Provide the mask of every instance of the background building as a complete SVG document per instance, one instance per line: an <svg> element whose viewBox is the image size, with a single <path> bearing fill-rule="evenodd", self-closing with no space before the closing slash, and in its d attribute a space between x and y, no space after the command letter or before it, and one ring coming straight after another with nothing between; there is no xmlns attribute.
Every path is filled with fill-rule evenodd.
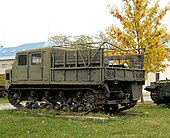
<svg viewBox="0 0 170 138"><path fill-rule="evenodd" d="M56 45L55 43L51 42L39 42L37 43L32 43L24 44L19 46L13 47L0 47L0 74L4 74L6 69L11 68L13 64L13 62L15 58L16 53L21 50L27 50L29 49L42 47L47 46L52 46Z"/></svg>

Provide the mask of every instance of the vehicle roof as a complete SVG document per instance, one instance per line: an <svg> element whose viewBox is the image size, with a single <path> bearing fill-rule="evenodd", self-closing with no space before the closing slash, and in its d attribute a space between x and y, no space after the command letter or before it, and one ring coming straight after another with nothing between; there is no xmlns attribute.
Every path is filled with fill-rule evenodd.
<svg viewBox="0 0 170 138"><path fill-rule="evenodd" d="M32 52L41 51L52 50L53 49L63 51L61 50L66 51L75 51L76 49L69 48L65 47L55 46L48 46L44 47L41 47L27 50L18 51L17 54L26 53Z"/></svg>

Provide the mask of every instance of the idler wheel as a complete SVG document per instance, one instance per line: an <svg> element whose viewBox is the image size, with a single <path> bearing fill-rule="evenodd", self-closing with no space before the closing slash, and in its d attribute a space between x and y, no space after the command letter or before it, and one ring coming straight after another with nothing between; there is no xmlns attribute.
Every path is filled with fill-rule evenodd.
<svg viewBox="0 0 170 138"><path fill-rule="evenodd" d="M55 110L59 111L61 107L60 106L59 104L56 104L54 108L55 108Z"/></svg>
<svg viewBox="0 0 170 138"><path fill-rule="evenodd" d="M37 102L26 102L25 107L29 109L38 109L38 107L39 107Z"/></svg>
<svg viewBox="0 0 170 138"><path fill-rule="evenodd" d="M31 109L31 102L26 102L25 107L29 109Z"/></svg>
<svg viewBox="0 0 170 138"><path fill-rule="evenodd" d="M78 108L78 112L84 112L85 110L85 106L83 105L79 105Z"/></svg>
<svg viewBox="0 0 170 138"><path fill-rule="evenodd" d="M39 109L40 108L41 109L45 108L46 103L45 105L45 103L40 103Z"/></svg>
<svg viewBox="0 0 170 138"><path fill-rule="evenodd" d="M76 112L78 107L77 105L72 105L70 108L71 113L72 112Z"/></svg>
<svg viewBox="0 0 170 138"><path fill-rule="evenodd" d="M93 109L93 105L88 103L87 105L86 103L86 111L91 111Z"/></svg>
<svg viewBox="0 0 170 138"><path fill-rule="evenodd" d="M94 103L95 99L94 95L89 95L88 98L88 102L90 103Z"/></svg>
<svg viewBox="0 0 170 138"><path fill-rule="evenodd" d="M65 106L64 104L62 109L64 112L68 112L69 110L69 105L65 104Z"/></svg>
<svg viewBox="0 0 170 138"><path fill-rule="evenodd" d="M13 96L14 99L19 100L21 97L21 93L19 92L15 92Z"/></svg>
<svg viewBox="0 0 170 138"><path fill-rule="evenodd" d="M53 109L53 104L51 103L47 104L46 105L46 109L49 110Z"/></svg>
<svg viewBox="0 0 170 138"><path fill-rule="evenodd" d="M32 109L38 109L38 107L39 107L37 102L33 102L35 103L32 103Z"/></svg>

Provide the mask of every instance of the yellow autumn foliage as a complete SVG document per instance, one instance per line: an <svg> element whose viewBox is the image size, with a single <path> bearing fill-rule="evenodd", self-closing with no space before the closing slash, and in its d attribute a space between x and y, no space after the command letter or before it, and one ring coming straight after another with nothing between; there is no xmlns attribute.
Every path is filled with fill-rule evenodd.
<svg viewBox="0 0 170 138"><path fill-rule="evenodd" d="M170 36L168 35L166 26L162 24L162 20L163 18L170 9L170 4L166 5L164 8L160 8L159 4L160 0L156 0L156 2L152 5L150 4L152 0L122 0L123 4L123 5L122 9L114 8L116 7L109 6L110 12L111 15L119 20L122 26L120 28L115 25L110 26L107 30L107 33L120 48L124 50L131 50L133 51L129 51L125 54L143 54L145 55L145 59L144 68L145 68L147 72L151 72L164 71L164 70L168 65L164 62L166 59L170 60L170 50L167 50L166 45L170 38ZM109 54L111 54L116 53L116 49L114 50L109 52ZM118 53L116 54L120 54L120 52Z"/></svg>

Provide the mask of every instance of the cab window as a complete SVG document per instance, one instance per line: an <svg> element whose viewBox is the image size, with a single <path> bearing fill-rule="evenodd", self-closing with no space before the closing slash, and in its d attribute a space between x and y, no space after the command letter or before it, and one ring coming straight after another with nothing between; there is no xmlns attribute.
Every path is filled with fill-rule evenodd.
<svg viewBox="0 0 170 138"><path fill-rule="evenodd" d="M18 64L19 66L23 65L27 65L27 55L25 54L23 55L18 55Z"/></svg>
<svg viewBox="0 0 170 138"><path fill-rule="evenodd" d="M31 59L31 63L32 65L36 65L41 64L42 60L41 59L41 53L34 53L33 55L32 53Z"/></svg>

